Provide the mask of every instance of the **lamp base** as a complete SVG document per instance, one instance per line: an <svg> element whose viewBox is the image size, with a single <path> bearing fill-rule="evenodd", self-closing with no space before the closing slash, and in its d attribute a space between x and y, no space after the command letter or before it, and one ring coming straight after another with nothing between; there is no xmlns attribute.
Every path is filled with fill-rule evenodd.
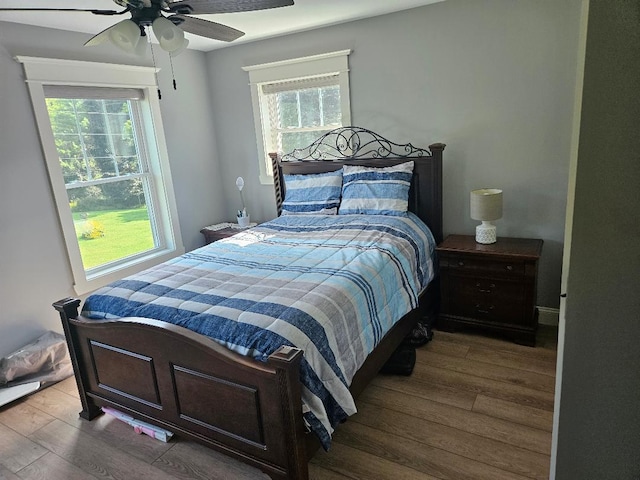
<svg viewBox="0 0 640 480"><path fill-rule="evenodd" d="M477 243L484 244L491 244L496 243L497 239L496 232L496 226L489 222L483 221L481 225L476 226L476 232L475 239Z"/></svg>

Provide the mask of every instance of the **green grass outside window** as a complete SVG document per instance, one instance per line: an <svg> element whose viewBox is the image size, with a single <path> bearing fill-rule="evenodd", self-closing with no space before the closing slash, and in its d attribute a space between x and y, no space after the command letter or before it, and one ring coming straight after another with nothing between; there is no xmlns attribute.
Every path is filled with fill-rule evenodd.
<svg viewBox="0 0 640 480"><path fill-rule="evenodd" d="M101 265L152 249L155 247L147 207L133 209L119 210L108 210L79 213L73 213L73 217L84 267L86 269ZM82 234L90 221L97 222L103 232L103 236L90 239L83 238Z"/></svg>

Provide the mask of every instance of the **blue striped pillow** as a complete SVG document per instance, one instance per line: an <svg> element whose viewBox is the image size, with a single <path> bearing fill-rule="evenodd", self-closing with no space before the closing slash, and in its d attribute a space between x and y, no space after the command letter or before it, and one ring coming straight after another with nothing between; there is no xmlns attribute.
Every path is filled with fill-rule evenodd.
<svg viewBox="0 0 640 480"><path fill-rule="evenodd" d="M414 161L410 161L394 166L381 168L352 166L344 166L342 193L342 199L339 210L339 215L352 214L405 215L408 209L408 197L414 165Z"/></svg>
<svg viewBox="0 0 640 480"><path fill-rule="evenodd" d="M340 199L342 184L343 169L336 170L338 171L316 174L310 174L284 175L285 189L285 198L282 207L282 215L320 214L329 215L336 215Z"/></svg>

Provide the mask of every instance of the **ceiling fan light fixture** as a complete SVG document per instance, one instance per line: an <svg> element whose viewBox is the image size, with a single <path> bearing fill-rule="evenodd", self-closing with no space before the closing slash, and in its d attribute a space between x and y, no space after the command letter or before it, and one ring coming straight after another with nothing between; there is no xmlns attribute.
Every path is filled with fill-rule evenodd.
<svg viewBox="0 0 640 480"><path fill-rule="evenodd" d="M141 35L141 36L135 48L134 52L136 56L141 57L145 57L147 53L148 49L148 37L145 35Z"/></svg>
<svg viewBox="0 0 640 480"><path fill-rule="evenodd" d="M178 55L184 51L188 46L189 44L189 40L185 38L184 39L182 46L176 50L170 52L170 56L173 57L177 56Z"/></svg>
<svg viewBox="0 0 640 480"><path fill-rule="evenodd" d="M109 38L116 46L129 53L134 52L141 38L140 29L138 25L130 19L126 19L119 22L109 29Z"/></svg>
<svg viewBox="0 0 640 480"><path fill-rule="evenodd" d="M160 16L152 22L153 31L159 42L162 49L169 52L173 52L183 48L184 42L184 31L178 27L165 17Z"/></svg>
<svg viewBox="0 0 640 480"><path fill-rule="evenodd" d="M91 38L86 42L85 42L84 46L94 46L110 41L110 31L112 27L110 27L97 34Z"/></svg>

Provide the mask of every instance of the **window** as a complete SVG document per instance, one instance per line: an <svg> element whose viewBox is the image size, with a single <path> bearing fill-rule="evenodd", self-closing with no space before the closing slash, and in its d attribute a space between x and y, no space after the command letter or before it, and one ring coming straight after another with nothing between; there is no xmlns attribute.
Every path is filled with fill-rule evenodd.
<svg viewBox="0 0 640 480"><path fill-rule="evenodd" d="M123 92L107 89L61 88L45 88L46 104L79 246L84 270L89 275L107 265L121 262L135 256L162 247L152 215L154 182L149 170L140 122L142 91Z"/></svg>
<svg viewBox="0 0 640 480"><path fill-rule="evenodd" d="M260 178L262 183L273 183L273 177L269 152L289 152L295 148L302 148L307 146L321 135L335 128L350 125L350 109L347 59L350 49L321 55L247 67L243 69L249 72L260 163Z"/></svg>
<svg viewBox="0 0 640 480"><path fill-rule="evenodd" d="M77 293L82 294L183 252L177 224L164 143L155 88L150 85L154 78L154 70L146 67L132 67L19 57L24 64L50 178L67 247ZM92 85L94 78L100 78L100 85Z"/></svg>

